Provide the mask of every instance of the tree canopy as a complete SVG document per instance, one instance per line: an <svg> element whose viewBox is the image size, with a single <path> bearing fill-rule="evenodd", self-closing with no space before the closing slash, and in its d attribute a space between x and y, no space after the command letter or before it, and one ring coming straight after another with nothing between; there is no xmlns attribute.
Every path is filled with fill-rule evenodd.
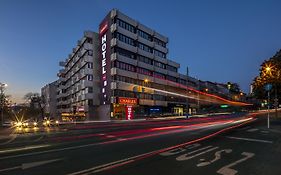
<svg viewBox="0 0 281 175"><path fill-rule="evenodd" d="M270 90L271 96L275 96L276 95L278 99L280 99L281 87L281 75L280 77L281 69L281 50L279 50L274 56L266 60L261 64L259 72L259 76L255 77L252 84L253 86L253 94L256 98L261 99L266 99L267 95L265 88L264 88L266 84L271 83L273 87L271 91Z"/></svg>

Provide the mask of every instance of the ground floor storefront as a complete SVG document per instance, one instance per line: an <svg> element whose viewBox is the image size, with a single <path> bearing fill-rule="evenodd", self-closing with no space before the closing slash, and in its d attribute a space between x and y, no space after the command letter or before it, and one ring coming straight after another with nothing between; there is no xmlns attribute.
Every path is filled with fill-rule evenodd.
<svg viewBox="0 0 281 175"><path fill-rule="evenodd" d="M139 104L137 99L133 98L122 98L120 101L120 99L115 103L112 104L111 114L110 118L113 120L129 120L133 119L150 118L160 117L177 116L185 116L192 113L193 109L187 104L177 103L170 103L169 102L167 106L159 106L141 105Z"/></svg>

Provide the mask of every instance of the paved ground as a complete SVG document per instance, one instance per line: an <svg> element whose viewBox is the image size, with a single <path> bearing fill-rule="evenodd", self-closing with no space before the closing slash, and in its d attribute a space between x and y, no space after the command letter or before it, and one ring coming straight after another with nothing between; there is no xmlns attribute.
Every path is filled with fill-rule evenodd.
<svg viewBox="0 0 281 175"><path fill-rule="evenodd" d="M277 120L272 123L272 129L269 130L264 127L266 122L263 118L259 118L255 121L250 123L250 118L239 117L227 118L219 118L213 119L202 119L201 121L183 120L179 120L148 122L135 122L123 124L79 125L73 128L69 128L65 131L59 130L55 132L16 136L3 139L0 138L0 174L26 174L30 175L35 174L109 174L170 174L223 174L227 175L236 174L281 174L279 163L281 159L281 142L280 138L281 132L281 123ZM198 140L215 133L219 134L209 140ZM228 128L244 124L244 125L234 129L230 132ZM223 130L227 130L229 132L223 133L219 133ZM195 143L194 140L200 141ZM166 148L170 148L168 152ZM172 148L176 149L171 151Z"/></svg>

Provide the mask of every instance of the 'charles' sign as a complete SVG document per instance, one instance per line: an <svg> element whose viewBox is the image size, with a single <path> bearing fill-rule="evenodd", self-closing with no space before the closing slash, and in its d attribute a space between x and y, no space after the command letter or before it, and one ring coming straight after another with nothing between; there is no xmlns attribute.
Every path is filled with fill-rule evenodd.
<svg viewBox="0 0 281 175"><path fill-rule="evenodd" d="M118 103L121 104L132 105L136 105L137 103L137 99L135 98L131 98L119 97L118 99Z"/></svg>

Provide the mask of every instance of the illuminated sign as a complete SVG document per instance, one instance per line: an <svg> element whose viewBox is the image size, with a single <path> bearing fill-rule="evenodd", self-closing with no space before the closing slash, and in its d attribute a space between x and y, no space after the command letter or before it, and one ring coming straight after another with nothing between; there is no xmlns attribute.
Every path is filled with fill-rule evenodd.
<svg viewBox="0 0 281 175"><path fill-rule="evenodd" d="M102 79L101 83L102 99L103 104L107 103L106 102L107 97L106 92L106 88L108 83L107 82L107 75L106 77L107 69L106 67L107 63L106 51L107 47L107 35L105 31L108 29L108 23L106 22L100 27L101 45L101 57L102 55L101 64L101 73Z"/></svg>
<svg viewBox="0 0 281 175"><path fill-rule="evenodd" d="M77 111L80 112L84 112L85 108L84 110L84 106L79 106L78 108L77 106Z"/></svg>
<svg viewBox="0 0 281 175"><path fill-rule="evenodd" d="M228 108L230 106L226 105L222 105L219 107L224 108Z"/></svg>
<svg viewBox="0 0 281 175"><path fill-rule="evenodd" d="M135 105L137 104L137 99L135 98L129 98L119 97L118 100L119 105L120 104Z"/></svg>
<svg viewBox="0 0 281 175"><path fill-rule="evenodd" d="M128 120L132 120L133 118L133 107L129 105L127 106L126 107L126 119Z"/></svg>

